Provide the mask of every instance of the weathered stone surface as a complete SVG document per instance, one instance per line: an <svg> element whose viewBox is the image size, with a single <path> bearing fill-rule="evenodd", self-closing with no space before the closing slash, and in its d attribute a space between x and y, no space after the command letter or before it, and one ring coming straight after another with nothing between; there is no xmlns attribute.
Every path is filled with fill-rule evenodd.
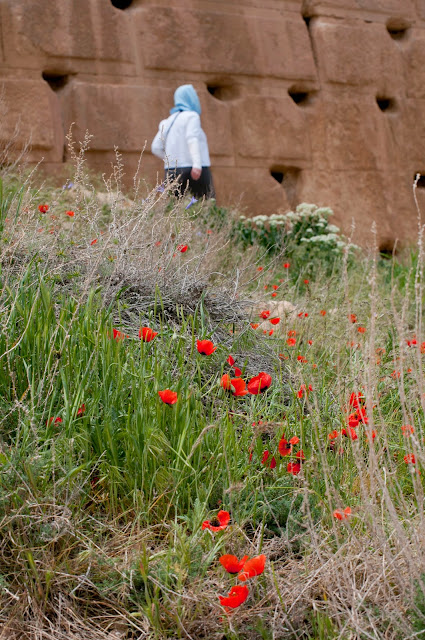
<svg viewBox="0 0 425 640"><path fill-rule="evenodd" d="M291 207L290 203L282 186L271 177L267 167L263 168L247 168L235 167L230 170L229 168L215 167L213 173L216 190L220 195L220 201L234 204L245 214L253 213L258 214L268 214L288 211Z"/></svg>
<svg viewBox="0 0 425 640"><path fill-rule="evenodd" d="M403 85L402 53L394 40L392 40L384 24L365 24L358 21L343 23L322 18L316 18L311 21L310 27L315 46L322 81L329 83L338 83L343 85L374 86L376 90L384 90L393 93Z"/></svg>
<svg viewBox="0 0 425 640"><path fill-rule="evenodd" d="M136 20L139 25L139 40L142 57L146 68L173 70L178 59L180 67L190 72L219 73L314 79L316 72L306 26L301 17L290 14L286 17L279 15L269 18L262 16L250 16L237 11L233 13L177 9L166 7L147 7L136 13Z"/></svg>
<svg viewBox="0 0 425 640"><path fill-rule="evenodd" d="M404 48L404 68L406 79L406 93L409 98L425 98L425 29L416 29L412 29Z"/></svg>
<svg viewBox="0 0 425 640"><path fill-rule="evenodd" d="M402 17L407 19L414 20L416 16L416 11L415 0L304 0L303 7L303 13L310 16L317 15L343 17L352 16L353 14L360 19L371 16L369 14L381 15L385 17Z"/></svg>
<svg viewBox="0 0 425 640"><path fill-rule="evenodd" d="M253 160L263 158L267 160L269 164L308 164L311 153L310 149L308 133L305 126L305 117L301 109L286 95L281 98L252 96L238 102L232 109L232 129L234 137L236 153L244 159ZM273 122L273 127L264 127L265 122Z"/></svg>
<svg viewBox="0 0 425 640"><path fill-rule="evenodd" d="M116 145L124 152L136 153L142 151L146 141L150 141L158 123L158 115L162 110L162 105L169 103L172 92L165 88L112 84L106 83L102 84L74 81L68 85L61 96L63 104L64 119L66 127L74 122L74 136L76 140L80 140L84 137L85 131L89 131L93 138L93 148L98 151L113 150Z"/></svg>
<svg viewBox="0 0 425 640"><path fill-rule="evenodd" d="M163 164L148 151L160 120L168 116L174 90L180 84L192 82L198 91L203 109L202 122L208 137L218 200L225 205L237 204L247 213L282 213L303 200L333 207L336 221L348 232L354 218L357 243L371 243L371 224L376 223L377 243L390 248L397 237L404 241L416 237L416 210L411 188L415 173L425 173L425 2L416 0L216 0L134 0L127 10L119 10L108 0L0 0L0 113L0 144L15 137L19 147L31 140L30 160L36 162L44 157L46 169L58 175L67 156L64 151L65 133L74 121L74 140L82 140L87 129L93 136L87 159L92 167L106 173L114 160L114 146L122 153L129 185L143 149L147 145L141 164L143 177L150 186L163 178ZM425 212L425 188L417 188L418 198Z"/></svg>
<svg viewBox="0 0 425 640"><path fill-rule="evenodd" d="M19 79L19 80L0 78L1 123L0 128L0 144L6 144L12 140L18 149L24 148L27 143L31 145L29 160L37 161L43 158L48 162L62 162L63 138L60 110L56 97L41 79L36 81Z"/></svg>
<svg viewBox="0 0 425 640"><path fill-rule="evenodd" d="M62 0L58 2L46 2L46 0L15 0L1 3L1 22L6 66L55 71L66 73L99 73L99 71L124 74L133 72L134 49L128 36L130 29L129 16L115 9L109 1L97 0Z"/></svg>

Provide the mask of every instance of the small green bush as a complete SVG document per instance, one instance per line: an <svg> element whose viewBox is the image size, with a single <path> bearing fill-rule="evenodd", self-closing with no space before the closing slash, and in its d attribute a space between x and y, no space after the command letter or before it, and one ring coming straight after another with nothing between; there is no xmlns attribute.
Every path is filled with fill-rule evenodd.
<svg viewBox="0 0 425 640"><path fill-rule="evenodd" d="M284 252L285 257L297 263L318 262L333 267L336 261L340 260L346 250L353 254L358 247L350 242L340 231L339 227L329 223L329 218L334 214L330 208L321 207L311 204L304 203L297 206L295 212L291 211L285 214L261 215L250 218L242 216L236 221L233 227L233 238L245 248L252 246L257 246L271 254Z"/></svg>

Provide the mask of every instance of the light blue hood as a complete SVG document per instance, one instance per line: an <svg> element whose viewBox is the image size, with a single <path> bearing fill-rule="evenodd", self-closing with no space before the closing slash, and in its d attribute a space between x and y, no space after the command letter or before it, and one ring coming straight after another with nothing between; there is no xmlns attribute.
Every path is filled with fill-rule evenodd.
<svg viewBox="0 0 425 640"><path fill-rule="evenodd" d="M171 114L181 111L194 111L200 115L201 113L201 107L200 103L199 98L195 89L190 83L186 85L182 85L175 90L174 97L174 101L175 105L170 111Z"/></svg>

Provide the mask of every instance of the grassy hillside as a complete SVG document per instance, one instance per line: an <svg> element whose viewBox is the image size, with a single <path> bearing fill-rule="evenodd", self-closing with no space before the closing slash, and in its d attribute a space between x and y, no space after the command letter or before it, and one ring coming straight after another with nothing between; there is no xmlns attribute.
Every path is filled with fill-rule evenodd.
<svg viewBox="0 0 425 640"><path fill-rule="evenodd" d="M2 179L0 193L1 276L0 283L0 625L3 638L100 639L328 639L425 637L424 406L423 249L421 237L417 248L396 258L381 257L374 250L360 251L331 225L330 212L306 204L288 217L246 219L211 202L173 201L162 186L151 191L136 181L134 194L121 195L121 165L103 186L92 188L81 157L74 177L59 190L40 184L37 177Z"/></svg>

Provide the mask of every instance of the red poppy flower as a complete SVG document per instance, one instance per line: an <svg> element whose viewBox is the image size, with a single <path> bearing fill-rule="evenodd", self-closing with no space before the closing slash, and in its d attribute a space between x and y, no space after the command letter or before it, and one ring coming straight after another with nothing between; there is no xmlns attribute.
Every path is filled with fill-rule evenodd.
<svg viewBox="0 0 425 640"><path fill-rule="evenodd" d="M305 285L309 284L309 280L308 279L304 279L304 284L307 284Z"/></svg>
<svg viewBox="0 0 425 640"><path fill-rule="evenodd" d="M234 373L236 377L240 377L242 375L242 371L238 367L234 367Z"/></svg>
<svg viewBox="0 0 425 640"><path fill-rule="evenodd" d="M264 571L266 561L266 557L263 553L245 562L242 573L237 577L241 581L245 581L251 578L262 574Z"/></svg>
<svg viewBox="0 0 425 640"><path fill-rule="evenodd" d="M70 217L74 217L75 215L76 214L72 211L68 211L67 210L66 215Z"/></svg>
<svg viewBox="0 0 425 640"><path fill-rule="evenodd" d="M45 423L48 425L53 424L51 423L58 424L63 422L63 421L61 417L50 417L48 421Z"/></svg>
<svg viewBox="0 0 425 640"><path fill-rule="evenodd" d="M412 453L411 453L404 456L404 462L407 464L415 464L416 462L415 455Z"/></svg>
<svg viewBox="0 0 425 640"><path fill-rule="evenodd" d="M162 391L158 391L158 394L163 402L166 404L171 405L175 404L177 402L178 396L177 392L174 392L168 389Z"/></svg>
<svg viewBox="0 0 425 640"><path fill-rule="evenodd" d="M410 346L414 346L417 345L417 341L416 338L414 338L410 340L406 340L407 345L410 347Z"/></svg>
<svg viewBox="0 0 425 640"><path fill-rule="evenodd" d="M347 431L344 427L341 431L341 435L343 435L347 437L350 437L353 441L358 439L358 437L357 433L354 428L349 428L349 429L348 433Z"/></svg>
<svg viewBox="0 0 425 640"><path fill-rule="evenodd" d="M265 465L267 461L269 456L269 451L267 450L265 450L262 457L261 464Z"/></svg>
<svg viewBox="0 0 425 640"><path fill-rule="evenodd" d="M122 332L114 328L113 329L113 339L118 340L116 341L123 340L127 337L123 332Z"/></svg>
<svg viewBox="0 0 425 640"><path fill-rule="evenodd" d="M290 438L289 442L291 445L295 445L299 443L300 442L300 438L296 436L294 436Z"/></svg>
<svg viewBox="0 0 425 640"><path fill-rule="evenodd" d="M361 393L357 393L353 392L350 397L349 404L351 406L355 408L360 408L364 402L365 400L364 396L361 395Z"/></svg>
<svg viewBox="0 0 425 640"><path fill-rule="evenodd" d="M261 267L260 265L258 268L257 266L257 271L262 271L263 269L262 265Z"/></svg>
<svg viewBox="0 0 425 640"><path fill-rule="evenodd" d="M400 378L401 374L401 372L396 370L394 370L391 374L390 373L391 377L395 379Z"/></svg>
<svg viewBox="0 0 425 640"><path fill-rule="evenodd" d="M204 521L202 524L202 529L208 529L215 532L225 529L229 525L230 521L230 514L226 511L220 510L218 513L216 518L213 518L209 521Z"/></svg>
<svg viewBox="0 0 425 640"><path fill-rule="evenodd" d="M45 204L42 204L38 206L39 211L42 213L46 213L49 209L49 205Z"/></svg>
<svg viewBox="0 0 425 640"><path fill-rule="evenodd" d="M354 313L350 314L349 313L348 317L351 323L355 323L357 322L357 318L356 314L352 314Z"/></svg>
<svg viewBox="0 0 425 640"><path fill-rule="evenodd" d="M305 357L301 355L298 355L297 358L297 360L303 363L307 363L307 361Z"/></svg>
<svg viewBox="0 0 425 640"><path fill-rule="evenodd" d="M333 512L333 516L337 519L341 521L347 519L351 514L351 509L350 507L346 507L343 511L339 509Z"/></svg>
<svg viewBox="0 0 425 640"><path fill-rule="evenodd" d="M403 435L408 436L414 433L414 427L411 425L402 425L401 428Z"/></svg>
<svg viewBox="0 0 425 640"><path fill-rule="evenodd" d="M272 325L276 325L279 324L280 320L280 318L278 317L274 318L273 318L269 320Z"/></svg>
<svg viewBox="0 0 425 640"><path fill-rule="evenodd" d="M265 320L266 319L270 316L270 311L268 310L263 310L259 315L259 317Z"/></svg>
<svg viewBox="0 0 425 640"><path fill-rule="evenodd" d="M290 263L286 262L288 263L284 263L283 266L285 269L289 269L290 265Z"/></svg>
<svg viewBox="0 0 425 640"><path fill-rule="evenodd" d="M197 348L198 352L202 355L207 355L205 356L211 355L217 348L218 347L214 347L214 345L212 341L208 340L197 340Z"/></svg>
<svg viewBox="0 0 425 640"><path fill-rule="evenodd" d="M248 383L247 387L249 392L254 395L257 395L262 392L269 388L272 382L272 377L268 374L264 372L260 372L257 376L253 377Z"/></svg>
<svg viewBox="0 0 425 640"><path fill-rule="evenodd" d="M298 392L297 393L298 398L303 398L305 392L308 395L309 392L313 391L312 384L308 385L302 384Z"/></svg>
<svg viewBox="0 0 425 640"><path fill-rule="evenodd" d="M357 414L350 414L348 418L348 426L351 428L357 428L358 424L359 424L360 420L357 416Z"/></svg>
<svg viewBox="0 0 425 640"><path fill-rule="evenodd" d="M225 554L219 558L219 561L227 572L232 574L236 574L240 572L243 568L245 563L248 559L249 556L245 555L240 561L236 556L229 554Z"/></svg>
<svg viewBox="0 0 425 640"><path fill-rule="evenodd" d="M221 387L227 390L231 390L231 378L229 374L224 374L221 379L220 384Z"/></svg>
<svg viewBox="0 0 425 640"><path fill-rule="evenodd" d="M296 344L296 339L294 338L288 338L286 341L287 345L290 346L295 346Z"/></svg>
<svg viewBox="0 0 425 640"><path fill-rule="evenodd" d="M249 593L249 588L245 585L237 585L232 587L227 597L219 596L220 602L221 605L232 609L238 607L245 602L248 597Z"/></svg>
<svg viewBox="0 0 425 640"><path fill-rule="evenodd" d="M145 342L149 342L153 340L158 334L158 332L154 332L151 328L147 327L141 327L139 330L139 338Z"/></svg>
<svg viewBox="0 0 425 640"><path fill-rule="evenodd" d="M361 326L360 325L357 329L358 332L364 334L366 332L366 328Z"/></svg>
<svg viewBox="0 0 425 640"><path fill-rule="evenodd" d="M359 407L356 412L356 416L358 419L360 423L360 421L364 424L368 424L369 420L368 416L366 414L366 409L363 407Z"/></svg>
<svg viewBox="0 0 425 640"><path fill-rule="evenodd" d="M340 433L336 430L335 430L328 434L329 441L330 439L331 441L337 438L338 438L339 434Z"/></svg>
<svg viewBox="0 0 425 640"><path fill-rule="evenodd" d="M273 286L273 290L278 290L279 287L277 287L279 286L274 284Z"/></svg>
<svg viewBox="0 0 425 640"><path fill-rule="evenodd" d="M327 310L320 310L320 315L325 316L327 312L325 311Z"/></svg>
<svg viewBox="0 0 425 640"><path fill-rule="evenodd" d="M277 295L276 291L275 293L274 291L271 295L271 297L276 297Z"/></svg>
<svg viewBox="0 0 425 640"><path fill-rule="evenodd" d="M287 334L288 337L292 337L296 336L297 332L294 330L289 330Z"/></svg>
<svg viewBox="0 0 425 640"><path fill-rule="evenodd" d="M372 442L376 438L377 434L375 430L372 430L371 433ZM366 440L369 440L369 434L370 433L366 432Z"/></svg>
<svg viewBox="0 0 425 640"><path fill-rule="evenodd" d="M257 329L259 325L259 323L250 323L250 325L253 329Z"/></svg>
<svg viewBox="0 0 425 640"><path fill-rule="evenodd" d="M279 443L278 448L280 455L284 457L290 455L290 454L292 450L292 446L288 446L288 441L284 438L282 438Z"/></svg>
<svg viewBox="0 0 425 640"><path fill-rule="evenodd" d="M83 415L86 409L85 404L82 404L77 411L77 416L79 415Z"/></svg>
<svg viewBox="0 0 425 640"><path fill-rule="evenodd" d="M247 395L248 391L246 389L246 384L244 380L240 378L235 378L231 379L229 374L225 374L221 377L220 386L229 391L231 391L234 396L242 396Z"/></svg>
<svg viewBox="0 0 425 640"><path fill-rule="evenodd" d="M305 461L305 455L303 451L304 450L299 450L296 454L296 458L301 461Z"/></svg>
<svg viewBox="0 0 425 640"><path fill-rule="evenodd" d="M179 251L181 253L185 253L188 249L188 245L185 245L181 244L176 247L177 251Z"/></svg>
<svg viewBox="0 0 425 640"><path fill-rule="evenodd" d="M276 460L274 456L273 456L270 462L270 469L274 469L275 468L277 463L276 464Z"/></svg>
<svg viewBox="0 0 425 640"><path fill-rule="evenodd" d="M299 474L301 470L301 463L289 462L287 466L287 471L291 474L295 476Z"/></svg>
<svg viewBox="0 0 425 640"><path fill-rule="evenodd" d="M98 239L96 238L92 240L90 244L91 244L91 246L95 245L98 241Z"/></svg>
<svg viewBox="0 0 425 640"><path fill-rule="evenodd" d="M230 354L227 359L227 363L231 366L232 366L235 364L235 360L234 359Z"/></svg>
<svg viewBox="0 0 425 640"><path fill-rule="evenodd" d="M231 379L231 385L233 389L232 393L233 393L234 396L242 396L247 395L248 392L246 388L246 384L244 380L240 378L235 378Z"/></svg>

